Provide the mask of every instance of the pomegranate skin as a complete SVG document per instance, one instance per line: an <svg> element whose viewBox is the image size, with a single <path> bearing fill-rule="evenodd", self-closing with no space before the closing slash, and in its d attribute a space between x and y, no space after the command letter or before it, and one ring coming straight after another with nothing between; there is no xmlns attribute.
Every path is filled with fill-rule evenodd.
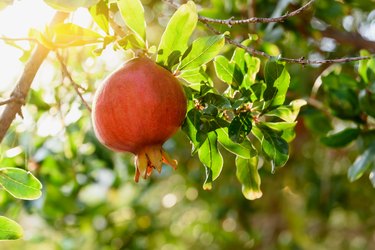
<svg viewBox="0 0 375 250"><path fill-rule="evenodd" d="M187 106L187 101L180 83L170 72L146 57L133 59L107 77L97 91L95 95L93 106L92 119L95 133L101 143L113 150L123 152L127 151L137 155L150 146L162 150L161 145L176 132L185 118ZM148 168L146 172L151 171Z"/></svg>

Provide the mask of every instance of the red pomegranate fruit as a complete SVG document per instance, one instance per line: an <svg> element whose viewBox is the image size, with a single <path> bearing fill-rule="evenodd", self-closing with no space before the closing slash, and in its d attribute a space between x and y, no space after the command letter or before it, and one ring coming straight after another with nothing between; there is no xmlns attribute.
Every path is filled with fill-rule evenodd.
<svg viewBox="0 0 375 250"><path fill-rule="evenodd" d="M175 169L177 165L176 161L170 158L162 148L162 144L176 132L184 120L187 107L187 101L180 83L169 71L158 65L149 58L143 57L133 59L107 77L96 92L93 104L92 119L95 133L100 142L112 150L123 152L130 152L136 155L135 160L136 171L134 180L138 182L140 176L145 179L151 175L153 169L161 172L163 162L171 166Z"/></svg>

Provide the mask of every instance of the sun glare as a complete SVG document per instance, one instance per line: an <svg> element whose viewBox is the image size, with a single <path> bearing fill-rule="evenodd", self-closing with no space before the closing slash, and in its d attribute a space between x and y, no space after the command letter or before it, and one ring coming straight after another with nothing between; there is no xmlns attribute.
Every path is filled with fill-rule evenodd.
<svg viewBox="0 0 375 250"><path fill-rule="evenodd" d="M0 36L10 38L26 38L30 29L32 28L41 29L47 24L54 14L54 10L46 5L42 0L38 0L28 1L25 0L21 1L14 1L14 4L9 6L0 12ZM8 91L12 87L22 71L24 65L18 60L22 55L22 51L12 46L7 44L3 41L0 41L0 92ZM28 42L18 42L19 45L26 49L28 48Z"/></svg>

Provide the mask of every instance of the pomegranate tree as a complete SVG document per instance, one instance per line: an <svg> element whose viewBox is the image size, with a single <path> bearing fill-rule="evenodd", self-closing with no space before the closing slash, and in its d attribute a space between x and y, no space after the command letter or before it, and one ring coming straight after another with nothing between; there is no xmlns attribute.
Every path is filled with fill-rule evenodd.
<svg viewBox="0 0 375 250"><path fill-rule="evenodd" d="M161 172L163 162L171 166L175 169L177 164L175 160L171 159L162 148L163 143L177 131L184 119L187 107L187 101L180 83L169 71L158 65L149 58L143 57L133 59L107 77L97 91L94 99L92 117L95 133L100 142L112 150L123 152L130 152L136 155L135 160L136 171L134 180L138 182L140 176L145 179L151 175L153 169Z"/></svg>

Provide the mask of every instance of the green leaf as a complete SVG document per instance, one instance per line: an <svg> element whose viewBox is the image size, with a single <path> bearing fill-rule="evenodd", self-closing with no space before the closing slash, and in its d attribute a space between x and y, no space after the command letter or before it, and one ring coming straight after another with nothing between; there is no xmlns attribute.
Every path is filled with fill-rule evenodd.
<svg viewBox="0 0 375 250"><path fill-rule="evenodd" d="M294 129L297 123L298 122L262 122L259 124L261 124L270 128L273 130L283 133L281 135L282 140L283 138L287 143L291 142L295 137L296 135Z"/></svg>
<svg viewBox="0 0 375 250"><path fill-rule="evenodd" d="M367 75L368 65L368 61L366 60L360 60L359 63L358 71L360 76L361 76L365 83L369 83ZM369 52L365 50L361 50L360 52L360 56L369 56L370 54Z"/></svg>
<svg viewBox="0 0 375 250"><path fill-rule="evenodd" d="M236 175L238 179L242 185L242 192L245 197L250 200L254 200L259 198L262 196L262 192L260 188L261 181L257 166L258 166L258 156L248 159L244 159L240 157L236 157Z"/></svg>
<svg viewBox="0 0 375 250"><path fill-rule="evenodd" d="M44 0L44 2L51 6L51 7L60 11L71 12L76 10L77 8L82 7L83 7L87 8L96 4L100 1L98 0Z"/></svg>
<svg viewBox="0 0 375 250"><path fill-rule="evenodd" d="M257 126L253 128L253 132L256 136L261 142L262 146L262 150L265 155L267 159L271 161L272 168L277 167L282 167L287 161L289 157L289 147L287 142L281 137L281 133L273 130L261 124L257 124Z"/></svg>
<svg viewBox="0 0 375 250"><path fill-rule="evenodd" d="M259 101L263 99L263 95L267 87L266 88L266 84L261 82L259 82L252 84L249 88L251 92L250 97L251 101L256 102L254 101ZM243 84L244 87L246 87L246 84ZM245 81L243 82L247 82L249 81Z"/></svg>
<svg viewBox="0 0 375 250"><path fill-rule="evenodd" d="M43 98L42 94L39 90L39 92L33 89L31 89L29 97L29 99L28 103L31 104L36 105L39 111L46 111L50 109L52 107L47 103L43 100Z"/></svg>
<svg viewBox="0 0 375 250"><path fill-rule="evenodd" d="M339 89L329 89L327 92L327 98L328 104L334 115L342 119L357 119L360 113L359 101L357 94L353 89L345 88Z"/></svg>
<svg viewBox="0 0 375 250"><path fill-rule="evenodd" d="M15 240L19 239L23 237L23 230L21 226L19 224L12 220L3 216L0 216L0 240Z"/></svg>
<svg viewBox="0 0 375 250"><path fill-rule="evenodd" d="M358 96L358 92L362 82L359 82L349 75L347 75L344 73L339 74L335 72L323 77L322 76L323 87L325 94L326 100L331 111L333 115L343 119L353 120L360 123L360 110Z"/></svg>
<svg viewBox="0 0 375 250"><path fill-rule="evenodd" d="M202 82L211 82L211 80L210 78L205 71L205 67L199 67L201 68L196 68L191 70L187 70L182 72L177 77L184 80L189 83L189 87L193 88L195 90L200 91L200 87Z"/></svg>
<svg viewBox="0 0 375 250"><path fill-rule="evenodd" d="M363 60L359 61L359 64L358 71L360 75L366 84L370 83L371 81L373 82L375 75L375 59L373 58L369 59L371 60ZM361 49L360 55L363 56L371 56L371 55L368 51L362 50Z"/></svg>
<svg viewBox="0 0 375 250"><path fill-rule="evenodd" d="M243 74L246 74L247 72L247 67L245 59L245 55L248 54L244 49L237 47L234 51L231 60L231 62L233 62L239 66ZM250 38L251 39L247 39L242 42L240 43L245 46L249 46L252 39Z"/></svg>
<svg viewBox="0 0 375 250"><path fill-rule="evenodd" d="M200 67L210 61L218 54L225 43L224 35L216 35L218 36L202 37L196 39L183 55L183 58L179 67L180 71L192 69Z"/></svg>
<svg viewBox="0 0 375 250"><path fill-rule="evenodd" d="M267 116L275 116L287 122L294 122L296 119L299 113L301 107L307 104L306 100L300 99L296 99L298 100L294 100L288 105L284 105L270 111L265 114Z"/></svg>
<svg viewBox="0 0 375 250"><path fill-rule="evenodd" d="M365 112L369 115L375 118L375 92L373 92L369 89L362 89L359 93L359 103L361 110Z"/></svg>
<svg viewBox="0 0 375 250"><path fill-rule="evenodd" d="M40 183L38 179L29 172L19 168L0 168L0 185L9 193L16 198L21 199L27 200L31 200L38 199L41 195L42 184Z"/></svg>
<svg viewBox="0 0 375 250"><path fill-rule="evenodd" d="M181 5L171 18L163 34L159 45L157 58L156 61L161 64L168 67L170 69L177 63L182 55L186 50L188 46L188 41L196 26L198 18L198 16L195 4L191 0L186 4Z"/></svg>
<svg viewBox="0 0 375 250"><path fill-rule="evenodd" d="M144 9L142 4L140 0L117 0L117 4L120 11L122 17L127 27L133 31L143 43L146 41L146 24L144 16Z"/></svg>
<svg viewBox="0 0 375 250"><path fill-rule="evenodd" d="M267 88L264 94L264 98L267 102L267 100L271 100L275 95L277 91L277 89L275 85L275 81L281 76L285 66L275 61L268 60L265 66L264 72L265 80L267 87Z"/></svg>
<svg viewBox="0 0 375 250"><path fill-rule="evenodd" d="M213 93L208 93L203 96L200 99L202 103L206 104L210 104L220 109L227 109L231 108L231 104L230 102L225 96Z"/></svg>
<svg viewBox="0 0 375 250"><path fill-rule="evenodd" d="M252 56L247 53L244 55L245 63L246 61L247 70L246 74L250 83L252 84L255 82L256 76L260 69L260 59Z"/></svg>
<svg viewBox="0 0 375 250"><path fill-rule="evenodd" d="M284 130L290 129L295 127L297 123L298 122L261 122L258 124L264 125L276 131L282 132Z"/></svg>
<svg viewBox="0 0 375 250"><path fill-rule="evenodd" d="M251 132L252 126L252 116L250 112L245 112L247 113L240 113L238 116L234 117L228 128L228 131L229 137L233 142L240 143L244 141L249 133Z"/></svg>
<svg viewBox="0 0 375 250"><path fill-rule="evenodd" d="M60 48L65 47L76 46L80 46L95 43L101 42L103 38L100 34L89 29L87 29L72 23L64 23L53 26L52 31L53 37L54 37L53 41L54 45Z"/></svg>
<svg viewBox="0 0 375 250"><path fill-rule="evenodd" d="M202 111L202 120L210 120L215 119L218 115L219 111L217 107L214 105L210 104L206 104L204 109Z"/></svg>
<svg viewBox="0 0 375 250"><path fill-rule="evenodd" d="M202 124L200 129L200 133L206 134L212 131L214 131L218 129L218 128L227 127L229 126L229 123L225 120L219 117L210 117L206 115L202 115ZM199 136L199 133L198 134Z"/></svg>
<svg viewBox="0 0 375 250"><path fill-rule="evenodd" d="M331 118L329 117L327 113L326 113L321 110L314 108L310 106L307 106L304 110L302 115L304 124L309 130L319 135L323 136L333 129Z"/></svg>
<svg viewBox="0 0 375 250"><path fill-rule="evenodd" d="M290 76L288 72L284 66L284 68L280 76L275 80L274 85L274 86L277 90L277 92L272 102L272 106L278 106L284 104L285 99L287 91L289 87L290 81Z"/></svg>
<svg viewBox="0 0 375 250"><path fill-rule="evenodd" d="M249 159L252 158L257 155L257 152L249 140L245 140L241 143L236 143L232 141L229 137L227 128L220 128L216 130L218 138L218 141L225 149L234 154L245 159Z"/></svg>
<svg viewBox="0 0 375 250"><path fill-rule="evenodd" d="M32 30L29 35L33 38L37 39L39 43L40 43L47 48L53 50L57 48L63 48L75 46L80 46L92 44L99 43L103 41L103 37L99 34L89 29L87 29L72 23L62 23L54 25L52 28L47 29L45 35L35 30Z"/></svg>
<svg viewBox="0 0 375 250"><path fill-rule="evenodd" d="M244 77L239 66L235 63L233 62L229 62L229 60L223 56L219 54L214 60L214 65L216 73L219 79L226 83L230 84L235 89L236 89L240 86L242 82Z"/></svg>
<svg viewBox="0 0 375 250"><path fill-rule="evenodd" d="M248 71L249 63L248 65L246 57L252 57L242 48L236 47L236 48L233 53L231 60L231 62L233 62L237 64L240 68L243 74L246 74ZM249 46L251 42L257 40L259 36L255 35L249 35L249 38L241 42L241 44L247 47Z"/></svg>
<svg viewBox="0 0 375 250"><path fill-rule="evenodd" d="M323 85L322 86L327 93L331 90L346 89L351 89L353 90L358 88L359 84L357 80L350 75L343 73L337 73L341 67L337 66L336 65L337 70L325 76L322 76L322 81Z"/></svg>
<svg viewBox="0 0 375 250"><path fill-rule="evenodd" d="M192 154L195 154L200 147L203 142L206 138L206 136L201 136L203 135L199 133L201 126L202 123L200 119L202 115L197 109L193 108L192 108L187 114L186 118L182 126L182 129L186 134L192 143Z"/></svg>
<svg viewBox="0 0 375 250"><path fill-rule="evenodd" d="M135 34L131 33L118 40L117 42L119 46L125 50L130 49L142 49L144 46L144 44L139 40Z"/></svg>
<svg viewBox="0 0 375 250"><path fill-rule="evenodd" d="M357 157L355 161L348 171L348 177L351 182L352 182L360 178L366 170L370 168L371 164L374 165L375 163L375 143L373 143L366 149L361 155Z"/></svg>
<svg viewBox="0 0 375 250"><path fill-rule="evenodd" d="M320 141L327 146L335 148L343 147L345 146L354 140L359 136L361 130L357 128L349 128L344 130L337 133L326 136L321 138Z"/></svg>
<svg viewBox="0 0 375 250"><path fill-rule="evenodd" d="M100 28L107 34L109 33L109 24L108 20L109 16L109 10L107 2L107 0L100 0L97 4L89 8L89 11L93 19Z"/></svg>
<svg viewBox="0 0 375 250"><path fill-rule="evenodd" d="M206 179L202 188L209 191L212 187L212 183L220 174L222 170L223 164L223 158L217 147L217 136L215 132L209 132L206 140L198 150L198 155L200 160L204 165L206 169Z"/></svg>

